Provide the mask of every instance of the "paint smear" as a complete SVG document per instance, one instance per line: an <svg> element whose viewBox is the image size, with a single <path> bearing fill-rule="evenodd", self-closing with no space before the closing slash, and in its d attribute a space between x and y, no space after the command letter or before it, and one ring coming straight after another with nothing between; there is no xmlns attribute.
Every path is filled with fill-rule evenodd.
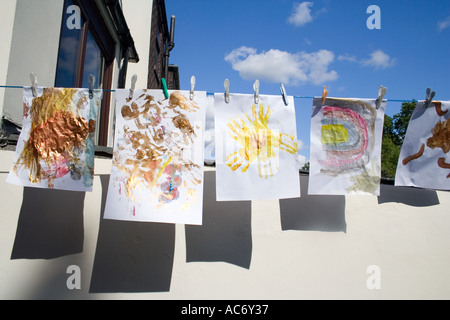
<svg viewBox="0 0 450 320"><path fill-rule="evenodd" d="M336 146L343 143L347 142L349 137L348 132L348 131L343 125L339 124L331 124L333 125L328 125L322 126L322 130L321 141L322 144L332 145Z"/></svg>
<svg viewBox="0 0 450 320"><path fill-rule="evenodd" d="M378 170L375 164L376 162L375 160L371 169L369 170L365 170L359 175L354 176L350 177L351 181L354 183L351 187L347 188L347 192L365 192L371 194L375 194L378 189L380 185L381 177L380 179L379 168Z"/></svg>
<svg viewBox="0 0 450 320"><path fill-rule="evenodd" d="M362 114L364 114L364 108L369 110L373 109L370 105L359 102L359 105L355 100L355 105L354 109L340 106L326 106L322 108L323 117L322 124L322 135L321 140L322 146L326 153L326 159L319 161L322 166L321 172L334 176L344 172L354 171L362 168L366 165L373 147L373 143L368 142L374 138L374 126L376 115L374 112L365 112L370 115L370 121L366 120ZM362 107L362 111L357 109Z"/></svg>
<svg viewBox="0 0 450 320"><path fill-rule="evenodd" d="M447 154L450 150L450 119L448 119L444 122L438 122L434 128L433 127L432 132L433 136L427 140L427 146L432 149L438 148L442 148L443 152Z"/></svg>
<svg viewBox="0 0 450 320"><path fill-rule="evenodd" d="M436 113L437 113L439 117L445 116L448 112L448 110L444 111L442 109L442 103L439 101L433 101L433 103L435 106Z"/></svg>
<svg viewBox="0 0 450 320"><path fill-rule="evenodd" d="M35 184L45 179L49 180L49 187L53 188L53 180L71 173L72 178L78 179L81 168L75 164L81 162L80 155L86 147L86 141L89 135L95 131L95 120L87 120L77 114L87 101L87 97L81 96L75 106L74 99L77 89L45 88L42 96L34 98L30 108L25 108L24 113L30 116L31 122L31 129L29 137L13 169L16 173L22 167L29 170L29 180ZM42 167L44 163L48 167L44 173ZM71 159L61 163L61 159ZM67 165L65 169L61 167Z"/></svg>
<svg viewBox="0 0 450 320"><path fill-rule="evenodd" d="M190 147L197 135L196 128L189 122L189 112L196 112L199 108L195 103L186 98L179 92L173 92L168 101L156 102L152 95L145 93L134 101L129 101L121 107L121 113L124 120L132 122L134 126L124 125L123 130L123 139L118 142L114 156L113 165L125 174L124 193L132 201L141 201L141 195L144 190L150 190L151 195L156 198L160 205L169 204L180 199L182 192L182 182L188 182L198 186L202 181L200 167L195 165L183 155L182 149Z"/></svg>
<svg viewBox="0 0 450 320"><path fill-rule="evenodd" d="M422 145L420 149L417 153L407 157L406 158L402 160L402 164L405 165L406 165L410 162L414 160L418 159L424 154L425 148L425 144L422 144Z"/></svg>
<svg viewBox="0 0 450 320"><path fill-rule="evenodd" d="M297 154L297 144L294 140L293 136L282 133L280 134L269 128L271 113L270 105L265 113L262 102L257 110L255 105L252 105L252 117L245 113L245 121L241 116L231 120L227 123L229 136L238 143L241 147L238 152L230 153L226 159L227 165L234 172L240 169L243 173L247 172L249 166L253 163L258 163L258 168L259 176L266 179L274 175L278 170L277 160L277 149L292 154Z"/></svg>

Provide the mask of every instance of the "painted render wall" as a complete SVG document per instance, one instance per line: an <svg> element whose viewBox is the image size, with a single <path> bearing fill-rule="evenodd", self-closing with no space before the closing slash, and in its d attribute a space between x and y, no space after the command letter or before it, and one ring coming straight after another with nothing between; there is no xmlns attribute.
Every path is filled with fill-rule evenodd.
<svg viewBox="0 0 450 320"><path fill-rule="evenodd" d="M14 25L14 21L16 6L16 2L8 0L0 0L1 13L0 26L0 30L3 30L0 34L0 61L2 62L0 65L0 84L5 84L7 79L8 69L8 64L10 55L12 35ZM6 89L0 87L0 115L4 114L3 113L3 105L4 97Z"/></svg>
<svg viewBox="0 0 450 320"><path fill-rule="evenodd" d="M112 160L97 158L94 191L86 194L18 187L4 183L13 160L13 152L0 151L0 217L0 299L248 299L450 299L450 193L382 185L381 197L365 196L306 196L308 175L301 175L302 198L289 200L216 203L215 198L215 172L213 168L205 168L204 226L194 226L110 221L101 219ZM81 275L81 290L69 290L66 285L67 267L77 264ZM381 273L380 290L369 290L367 268L374 265L378 266Z"/></svg>
<svg viewBox="0 0 450 320"><path fill-rule="evenodd" d="M135 73L137 76L136 88L147 88L147 79L148 81L150 47L152 15L153 5L153 1L145 0L128 0L126 1L122 1L122 9L135 44L140 60L138 63L129 63L128 65L126 86L128 89L131 85L131 78Z"/></svg>
<svg viewBox="0 0 450 320"><path fill-rule="evenodd" d="M5 12L2 12L1 17L5 14L12 13L12 8L15 2L15 7L13 27L10 48L9 52L4 51L2 55L9 54L9 60L7 64L8 72L4 84L11 86L31 86L30 73L34 72L38 74L38 86L54 86L56 70L63 5L63 1L59 0L41 0L37 1L21 0L10 1L8 0L2 0L1 4L3 9L3 2L11 2L5 7L9 9ZM22 90L9 89L5 91L4 100L0 100L0 104L3 104L3 115L9 120L19 125L22 123L23 111L22 103L16 103L18 101L22 102ZM8 48L2 48L1 51L5 50Z"/></svg>

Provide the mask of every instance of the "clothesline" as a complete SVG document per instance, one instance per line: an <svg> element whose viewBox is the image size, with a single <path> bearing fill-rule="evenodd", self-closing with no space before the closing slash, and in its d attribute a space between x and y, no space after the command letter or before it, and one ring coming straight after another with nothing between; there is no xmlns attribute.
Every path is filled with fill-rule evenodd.
<svg viewBox="0 0 450 320"><path fill-rule="evenodd" d="M395 102L408 103L417 102L417 100L397 99L385 99L389 102ZM13 89L22 89L25 87L21 86L8 86L0 85L0 88ZM307 96L295 96L294 94L293 98L296 99L313 99L317 97ZM116 90L115 89L105 90L107 89L102 89L103 92L116 92ZM216 93L212 93L208 92L206 93L208 96L212 96Z"/></svg>
<svg viewBox="0 0 450 320"><path fill-rule="evenodd" d="M192 92L185 90L171 92L171 99L163 98L160 90L148 90L116 89L116 110L113 161L108 198L105 205L104 219L185 224L202 224L203 166L207 159L205 146L204 123L207 110L206 91L197 91L197 101L191 101ZM281 105L279 95L267 95L257 109L253 94L236 95L231 99L215 99L215 131L216 201L243 201L267 199L287 199L300 197L299 164L299 147L294 104ZM16 185L87 192L92 191L96 152L94 128L97 118L97 107L101 95L93 94L94 103L79 103L80 93L86 94L87 89L75 89L62 108L50 102L68 96L65 88L50 88L56 92L44 92L41 99L27 85L24 90L24 126L18 140L25 142L17 145L15 161L6 181ZM308 195L379 194L382 170L381 155L384 136L382 123L386 107L382 92L377 100L339 99L342 103L323 105L311 117L310 164ZM450 101L434 102L434 108L429 107L434 96L427 89L427 100L418 102L400 151L394 186L414 186L430 189L448 190L448 163L441 152L433 154L431 149L442 149L445 154L445 139L441 137L446 125L441 121L450 105ZM36 99L40 99L48 108L34 108ZM150 101L155 101L156 107L140 109ZM252 105L253 114L243 111L241 107ZM80 105L75 114L71 109L71 104ZM62 143L66 143L65 149L54 149ZM47 156L54 150L55 156ZM414 171L415 166L424 169Z"/></svg>

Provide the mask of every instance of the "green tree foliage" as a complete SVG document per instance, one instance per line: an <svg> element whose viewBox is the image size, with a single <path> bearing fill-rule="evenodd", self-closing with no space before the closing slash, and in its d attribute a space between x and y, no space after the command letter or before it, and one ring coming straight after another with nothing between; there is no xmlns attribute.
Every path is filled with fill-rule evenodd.
<svg viewBox="0 0 450 320"><path fill-rule="evenodd" d="M402 143L405 137L408 126L412 115L416 107L417 102L415 101L413 102L408 102L402 103L401 112L393 116L393 124L396 135L398 136Z"/></svg>
<svg viewBox="0 0 450 320"><path fill-rule="evenodd" d="M308 160L307 164L306 162L302 168L302 170L309 171L310 167L310 163Z"/></svg>
<svg viewBox="0 0 450 320"><path fill-rule="evenodd" d="M402 104L400 113L396 114L392 118L386 115L385 116L383 135L381 158L382 164L382 177L387 178L395 178L396 170L401 149L412 114L416 106L416 102L406 102Z"/></svg>
<svg viewBox="0 0 450 320"><path fill-rule="evenodd" d="M385 114L385 119L383 135L382 141L381 160L381 164L382 168L381 173L382 177L387 178L394 178L395 176L397 164L400 153L401 147L398 142L400 140L393 129L393 119Z"/></svg>

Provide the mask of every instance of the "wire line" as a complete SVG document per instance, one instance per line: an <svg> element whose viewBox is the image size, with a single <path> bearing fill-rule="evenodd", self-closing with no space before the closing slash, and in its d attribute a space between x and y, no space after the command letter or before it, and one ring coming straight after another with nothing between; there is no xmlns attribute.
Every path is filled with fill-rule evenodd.
<svg viewBox="0 0 450 320"><path fill-rule="evenodd" d="M419 102L416 100L396 99L385 99L386 101L391 102L399 102L406 103ZM13 89L22 89L25 87L21 86L8 86L0 85L0 88ZM294 99L314 99L317 97L303 96L293 96ZM106 89L102 89L103 92L116 92L116 90L115 89L111 89L107 90ZM207 92L206 94L209 96L213 96L216 94L214 93Z"/></svg>

